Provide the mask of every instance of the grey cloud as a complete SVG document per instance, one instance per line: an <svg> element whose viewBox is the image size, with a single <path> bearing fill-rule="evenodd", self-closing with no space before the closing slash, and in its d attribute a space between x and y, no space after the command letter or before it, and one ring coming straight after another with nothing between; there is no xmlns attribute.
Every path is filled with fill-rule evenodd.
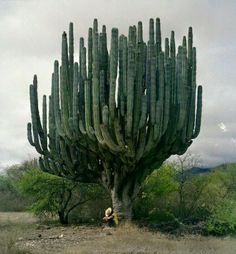
<svg viewBox="0 0 236 254"><path fill-rule="evenodd" d="M49 94L51 74L54 59L60 59L60 41L62 32L67 29L70 21L74 21L76 54L76 58L78 61L78 42L80 36L87 37L87 28L92 25L93 18L97 17L100 25L106 24L109 32L112 27L118 27L120 32L127 34L128 25L137 23L139 19L143 21L145 35L147 39L148 29L148 18L161 17L163 38L170 35L171 30L175 31L178 45L181 41L182 36L187 34L188 26L193 26L194 32L194 44L197 48L198 72L197 78L198 84L202 84L204 89L202 129L200 135L193 143L190 150L200 154L205 164L211 165L228 161L236 161L235 143L231 140L236 138L236 123L234 118L236 114L236 86L235 82L236 78L236 37L235 28L236 18L234 13L236 8L236 2L232 0L225 1L203 0L170 0L166 1L156 0L145 1L141 0L130 1L122 0L91 0L87 1L75 0L50 0L46 1L24 0L20 1L0 1L0 29L1 33L0 48L1 55L0 68L0 165L19 162L31 156L37 156L34 150L26 141L26 124L30 120L28 86L32 81L33 74L37 73L39 81L39 91L40 101L43 94ZM228 131L223 133L217 125L222 122L227 126Z"/></svg>

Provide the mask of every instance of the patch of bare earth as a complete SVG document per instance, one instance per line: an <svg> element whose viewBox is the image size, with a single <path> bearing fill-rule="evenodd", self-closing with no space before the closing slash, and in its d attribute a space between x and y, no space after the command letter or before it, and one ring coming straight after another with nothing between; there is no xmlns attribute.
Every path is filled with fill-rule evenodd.
<svg viewBox="0 0 236 254"><path fill-rule="evenodd" d="M65 227L53 225L49 226L45 225L40 225L34 217L26 213L0 213L0 253L3 254L58 254L62 253L67 254L100 253L104 254L117 253L135 253L142 254L146 253L165 254L236 254L236 239L230 238L220 238L197 236L188 235L178 238L159 233L153 233L144 229L140 229L132 225L122 225L117 228L112 228L89 226L71 226Z"/></svg>
<svg viewBox="0 0 236 254"><path fill-rule="evenodd" d="M228 238L219 238L188 235L176 238L176 237L166 235L159 233L154 233L129 225L125 225L113 230L107 230L106 236L98 241L92 240L87 240L81 243L78 249L71 248L64 253L71 254L79 253L83 254L96 253L106 254L111 253L122 253L129 254L133 253L142 254L150 253L155 254L236 254L236 239Z"/></svg>

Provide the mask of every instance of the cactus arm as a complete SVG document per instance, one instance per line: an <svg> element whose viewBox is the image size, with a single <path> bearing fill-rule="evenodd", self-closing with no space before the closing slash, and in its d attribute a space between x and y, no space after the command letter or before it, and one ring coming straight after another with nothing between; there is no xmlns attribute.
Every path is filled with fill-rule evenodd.
<svg viewBox="0 0 236 254"><path fill-rule="evenodd" d="M124 94L123 77L124 76L123 71L123 53L124 35L121 35L119 38L119 49L118 53L119 57L119 71L118 88L118 107L120 110L121 116L124 117L125 113L125 98Z"/></svg>
<svg viewBox="0 0 236 254"><path fill-rule="evenodd" d="M126 124L126 139L130 139L132 135L133 120L133 116L134 96L134 85L135 65L135 56L134 47L132 43L133 42L129 42L128 51L128 63L127 82L127 105Z"/></svg>
<svg viewBox="0 0 236 254"><path fill-rule="evenodd" d="M104 24L102 28L102 33L100 33L99 40L99 56L100 74L100 79L101 77L101 73L103 73L104 81L104 83L102 83L104 86L104 100L101 100L101 103L102 107L106 104L108 104L108 98L109 90L108 83L109 85L108 74L108 59L107 40L106 27Z"/></svg>
<svg viewBox="0 0 236 254"><path fill-rule="evenodd" d="M194 128L195 114L195 109L196 91L196 48L193 48L192 51L192 57L191 55L192 62L189 62L189 82L191 85L191 95L189 113L189 119L187 133L187 137L188 139L192 138Z"/></svg>
<svg viewBox="0 0 236 254"><path fill-rule="evenodd" d="M134 107L134 115L133 134L134 138L136 136L139 129L139 122L141 117L142 109L142 102L143 88L144 74L145 76L144 69L144 63L143 65L144 59L144 54L142 37L142 24L140 21L138 24L138 42L136 48L136 71L135 75L136 79L135 86Z"/></svg>
<svg viewBox="0 0 236 254"><path fill-rule="evenodd" d="M169 57L166 61L165 70L165 91L164 98L165 96L164 103L164 112L163 129L163 133L165 132L168 126L169 121L170 117L170 112L171 98L171 60Z"/></svg>
<svg viewBox="0 0 236 254"><path fill-rule="evenodd" d="M69 26L69 78L70 90L69 92L71 97L72 97L73 91L73 85L74 69L74 42L73 27L73 23L70 23Z"/></svg>
<svg viewBox="0 0 236 254"><path fill-rule="evenodd" d="M79 69L79 76L78 80L79 84L79 94L78 109L81 120L81 121L85 122L84 102L85 84L85 80L87 79L86 60L86 49L84 46L84 39L82 38L80 38L80 50Z"/></svg>
<svg viewBox="0 0 236 254"><path fill-rule="evenodd" d="M161 28L160 19L158 18L156 18L156 48L157 52L156 55L159 56L159 55L162 50L162 47L161 40L162 42L161 37Z"/></svg>
<svg viewBox="0 0 236 254"><path fill-rule="evenodd" d="M88 80L90 81L92 78L92 60L93 62L92 53L93 37L92 35L93 31L92 33L92 28L89 28L88 35Z"/></svg>
<svg viewBox="0 0 236 254"><path fill-rule="evenodd" d="M47 150L47 99L45 94L43 97L43 104L42 109L43 115L42 119L43 125L43 137L41 139L41 143L43 150Z"/></svg>
<svg viewBox="0 0 236 254"><path fill-rule="evenodd" d="M201 122L202 108L202 86L198 86L197 101L197 110L195 124L194 132L192 138L196 138L199 135L200 131Z"/></svg>
<svg viewBox="0 0 236 254"><path fill-rule="evenodd" d="M122 58L122 64L123 80L123 90L124 96L126 99L127 95L127 74L128 56L127 37L124 36L123 41ZM125 107L126 109L126 105L125 103Z"/></svg>
<svg viewBox="0 0 236 254"><path fill-rule="evenodd" d="M158 112L156 115L156 124L160 130L162 130L164 113L164 106L163 106L165 102L164 101L165 82L164 67L164 53L162 52L159 53L158 62L158 71L159 77L158 84L158 97L157 104Z"/></svg>
<svg viewBox="0 0 236 254"><path fill-rule="evenodd" d="M34 144L36 151L41 154L44 154L44 152L40 144L39 137L39 126L38 121L37 110L36 111L37 106L36 105L37 101L37 97L35 97L37 93L37 91L35 91L37 88L38 87L34 85L30 85L30 96L31 112L32 128L33 130Z"/></svg>
<svg viewBox="0 0 236 254"><path fill-rule="evenodd" d="M100 76L99 69L99 64L98 45L98 34L95 29L93 32L93 60L92 69L93 73L92 82L92 93L93 103L92 110L93 114L94 126L95 134L97 138L100 143L103 143L103 139L101 134L100 125L100 112L99 103L100 105L99 98L99 78L100 80L99 74ZM96 29L97 24L96 20L94 24L95 26Z"/></svg>
<svg viewBox="0 0 236 254"><path fill-rule="evenodd" d="M54 64L54 75L52 81L52 86L53 94L52 96L54 101L53 108L55 116L55 121L58 134L63 137L64 135L65 137L65 133L62 128L61 120L61 116L60 114L61 112L59 98L59 74L58 61L55 61Z"/></svg>
<svg viewBox="0 0 236 254"><path fill-rule="evenodd" d="M165 38L165 65L167 63L169 56L169 49L170 51L169 46L169 39L167 38Z"/></svg>
<svg viewBox="0 0 236 254"><path fill-rule="evenodd" d="M93 133L94 131L93 132L91 117L92 119L92 110L91 95L92 97L91 88L91 84L87 79L85 82L85 128L87 133L90 138L90 139L95 140Z"/></svg>
<svg viewBox="0 0 236 254"><path fill-rule="evenodd" d="M72 119L73 123L73 129L76 136L80 135L79 134L79 130L78 121L79 123L78 114L78 81L79 83L78 76L78 63L75 63L74 66L73 89L73 115Z"/></svg>
<svg viewBox="0 0 236 254"><path fill-rule="evenodd" d="M148 96L144 95L142 97L142 110L140 119L139 124L139 129L143 128L146 124L147 118L147 97Z"/></svg>
<svg viewBox="0 0 236 254"><path fill-rule="evenodd" d="M117 75L118 57L118 29L114 28L112 30L111 41L110 60L110 78L109 97L109 106L110 116L111 124L114 120L115 114L115 97L116 81Z"/></svg>
<svg viewBox="0 0 236 254"><path fill-rule="evenodd" d="M114 131L117 143L118 143L119 147L121 147L121 149L124 149L125 147L125 143L122 132L122 127L121 129L120 123L117 118L115 118L114 123Z"/></svg>
<svg viewBox="0 0 236 254"><path fill-rule="evenodd" d="M151 77L151 81L150 98L150 120L152 125L154 125L155 121L156 111L156 60L154 56L151 60L151 71L150 73Z"/></svg>
<svg viewBox="0 0 236 254"><path fill-rule="evenodd" d="M111 136L110 132L108 128L109 127L103 124L101 124L101 129L102 135L104 139L105 144L110 148L112 153L121 152L122 150L118 145L114 143L113 138Z"/></svg>
<svg viewBox="0 0 236 254"><path fill-rule="evenodd" d="M28 123L27 126L27 134L28 140L30 144L30 145L35 146L34 141L33 143L32 131L32 127L31 123Z"/></svg>
<svg viewBox="0 0 236 254"><path fill-rule="evenodd" d="M146 136L146 128L145 126L141 128L140 131L139 139L136 151L136 161L138 162L143 156L145 148Z"/></svg>

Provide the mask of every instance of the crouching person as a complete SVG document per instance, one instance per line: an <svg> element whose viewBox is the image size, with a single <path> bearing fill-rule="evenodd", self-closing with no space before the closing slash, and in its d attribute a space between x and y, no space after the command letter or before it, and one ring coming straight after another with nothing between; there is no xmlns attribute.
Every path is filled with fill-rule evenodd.
<svg viewBox="0 0 236 254"><path fill-rule="evenodd" d="M109 207L109 208L105 210L105 217L102 219L105 220L107 222L109 227L114 227L118 225L118 218L117 214L113 211L113 209Z"/></svg>

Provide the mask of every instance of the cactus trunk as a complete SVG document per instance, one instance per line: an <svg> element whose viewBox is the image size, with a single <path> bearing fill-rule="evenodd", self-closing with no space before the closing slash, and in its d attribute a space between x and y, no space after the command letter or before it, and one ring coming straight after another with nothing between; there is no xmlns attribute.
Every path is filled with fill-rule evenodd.
<svg viewBox="0 0 236 254"><path fill-rule="evenodd" d="M119 219L129 221L133 220L132 219L132 199L128 193L123 189L122 192L117 192L117 190L112 189L111 192L112 205L114 210L117 214Z"/></svg>

